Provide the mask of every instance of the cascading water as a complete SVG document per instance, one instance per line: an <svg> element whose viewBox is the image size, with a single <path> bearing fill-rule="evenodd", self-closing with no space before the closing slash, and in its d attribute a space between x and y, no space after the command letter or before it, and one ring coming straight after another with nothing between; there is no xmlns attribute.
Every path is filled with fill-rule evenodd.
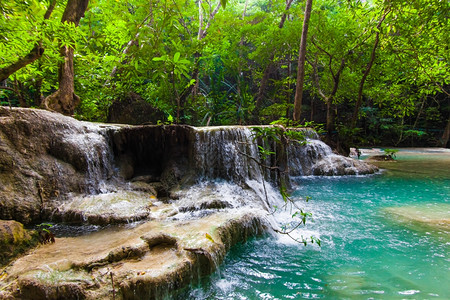
<svg viewBox="0 0 450 300"><path fill-rule="evenodd" d="M109 227L111 231L92 226L84 232L101 229L98 233L61 240L21 259L9 272L12 280L25 286L11 286L15 290L57 293L67 277L74 289L65 289L68 298L95 298L95 293L110 295L110 287L104 279L105 274L115 274L123 296L136 299L149 298L153 292L186 286L194 273L205 275L215 269L231 246L257 234L279 226L274 218L287 219L287 215L272 214L274 206L282 207L284 202L276 188L282 172L295 176L315 173L319 162L334 155L317 138L313 131L304 130L310 141L304 146L281 147L274 141L255 140L251 127L194 128L187 126L137 126L93 125L46 112L32 112L42 120L36 124L26 110L8 111L7 151L14 159L12 165L8 162L3 165L20 166L12 169L30 188L22 190L9 208L0 210L1 215L8 215L23 207L22 199L31 199L32 203L22 211L20 217L29 222L31 213L38 217L54 214L56 222L62 221L103 225L144 219L145 223ZM269 147L272 153L267 161L260 161L259 146ZM62 278L56 283L47 281L55 274ZM76 276L79 280L73 280L72 266L77 268ZM337 172L345 174L345 168L336 167Z"/></svg>
<svg viewBox="0 0 450 300"><path fill-rule="evenodd" d="M207 179L221 179L230 180L236 182L244 182L248 179L260 180L262 177L262 173L258 164L259 160L258 148L256 143L254 142L251 130L247 127L241 127L232 126L228 127L214 127L196 128L195 132L194 153L193 157L194 163L198 170L198 176Z"/></svg>
<svg viewBox="0 0 450 300"><path fill-rule="evenodd" d="M270 238L256 239L245 245L236 247L230 254L218 274L199 288L194 288L183 299L390 299L449 299L450 291L446 283L448 279L449 218L449 175L450 151L441 148L442 154L435 150L425 153L400 151L395 162L381 162L386 171L372 176L318 177L300 177L292 198L300 204L302 196L307 195L313 197L304 209L313 213L314 223L307 222L299 233L305 236L314 235L322 240L322 247L311 245L304 247L286 238ZM287 211L275 215L276 219L291 218Z"/></svg>
<svg viewBox="0 0 450 300"><path fill-rule="evenodd" d="M267 211L272 212L274 207L281 207L285 204L276 188L279 183L271 180L270 171L265 166L273 167L273 158L268 157L268 161L261 161L258 145L262 142L257 140L251 127L236 126L220 127L194 128L193 162L200 181L204 180L209 181L225 180L249 188L255 196L247 198L246 204L251 203L250 199L257 199L258 205L262 205ZM329 146L319 140L315 130L307 129L294 129L303 132L306 139L306 143L291 142L286 148L274 146L275 141L270 141L272 150L277 151L286 151L288 155L273 154L278 158L285 157L287 162L277 162L288 165L288 172L291 177L314 175L348 175L372 173L378 169L363 162L357 161L334 154ZM286 223L286 215L278 213L267 217L273 228L279 228L278 222L272 217L276 216L282 223ZM219 196L229 194L226 190L220 189L229 185L217 184L215 194ZM203 196L199 193L194 196L200 198ZM229 205L235 208L235 203Z"/></svg>
<svg viewBox="0 0 450 300"><path fill-rule="evenodd" d="M80 164L83 164L82 168L85 169L86 183L86 191L88 194L103 193L107 191L106 185L106 181L112 177L114 173L112 149L111 148L109 139L104 130L94 130L98 128L91 128L91 132L87 133L73 132L65 135L63 142L67 144L67 147L74 149L79 149L83 158Z"/></svg>
<svg viewBox="0 0 450 300"><path fill-rule="evenodd" d="M238 185L238 189L248 189L253 196L242 196L246 200L241 200L241 208L251 203L261 206L268 211L272 211L272 206L280 206L282 201L275 188L278 184L278 173L274 172L278 164L287 165L290 177L315 174L333 175L355 173L353 160L334 155L329 147L318 139L317 133L309 129L301 129L307 138L306 144L291 143L288 147L277 147L275 141L269 141L270 147L275 153L265 161L261 161L258 146L262 141L257 139L251 127L235 126L196 128L185 126L147 126L132 128L88 126L82 128L66 129L62 139L54 148L55 155L63 156L85 175L86 195L74 195L71 202L63 201L51 212L55 220L86 222L94 224L120 223L125 221L140 220L149 216L147 192L151 191L155 197L158 184L152 185L141 180L160 180L163 189L162 193L186 199L185 195L196 194L188 200L200 203L198 208L183 208L180 200L177 206L184 212L191 210L195 211L212 206L217 208L236 207L236 203L229 202L230 197L213 203L200 199L210 199L227 194L228 185L219 181ZM192 181L183 178L194 178L196 182L215 182L216 188L205 195L200 193L195 187L190 188ZM125 172L113 167L119 161L119 168L130 170ZM58 149L72 149L62 154L57 152ZM278 227L271 216L272 227ZM127 178L122 178L118 175L127 173ZM287 155L283 155L278 151L286 151ZM133 179L129 182L123 179Z"/></svg>
<svg viewBox="0 0 450 300"><path fill-rule="evenodd" d="M293 143L288 146L290 176L306 176L312 174L314 165L320 160L328 156L333 155L331 148L329 146L317 139L307 138L305 145L301 145L297 143Z"/></svg>
<svg viewBox="0 0 450 300"><path fill-rule="evenodd" d="M237 182L244 182L249 179L259 181L263 178L257 138L255 139L251 127L223 126L225 127L217 127L195 128L194 163L200 176L211 179L220 178ZM314 130L307 128L303 129L292 129L298 131L303 131L307 143L290 142L287 146L287 154L286 158L290 176L329 175L346 175L365 174L377 172L377 168L360 161L334 154L329 146L322 142ZM264 164L270 166L270 162ZM277 148L272 146L273 150Z"/></svg>

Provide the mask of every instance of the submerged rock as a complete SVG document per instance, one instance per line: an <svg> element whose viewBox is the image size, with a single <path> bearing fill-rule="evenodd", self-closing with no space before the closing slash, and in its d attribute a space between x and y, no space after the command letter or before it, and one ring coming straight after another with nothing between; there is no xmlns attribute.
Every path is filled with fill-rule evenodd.
<svg viewBox="0 0 450 300"><path fill-rule="evenodd" d="M433 205L420 205L412 206L390 207L385 208L384 210L388 215L389 219L393 219L397 222L413 229L422 231L429 230L441 231L446 233L450 233L450 204L435 204Z"/></svg>

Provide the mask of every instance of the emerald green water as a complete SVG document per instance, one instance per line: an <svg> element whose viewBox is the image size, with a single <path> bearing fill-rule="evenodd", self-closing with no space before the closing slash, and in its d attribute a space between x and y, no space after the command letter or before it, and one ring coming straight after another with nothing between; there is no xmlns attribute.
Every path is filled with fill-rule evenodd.
<svg viewBox="0 0 450 300"><path fill-rule="evenodd" d="M378 163L386 170L380 174L366 177L300 178L293 198L307 195L313 198L308 203L298 202L308 211L313 213L314 223L309 223L299 232L305 236L314 235L322 240L322 248L315 245L304 246L293 242L287 237L267 237L253 240L245 244L234 247L218 271L200 287L190 290L189 299L408 299L450 299L450 152L439 153L418 151L403 151L398 154L398 161ZM277 218L288 217L281 213Z"/></svg>

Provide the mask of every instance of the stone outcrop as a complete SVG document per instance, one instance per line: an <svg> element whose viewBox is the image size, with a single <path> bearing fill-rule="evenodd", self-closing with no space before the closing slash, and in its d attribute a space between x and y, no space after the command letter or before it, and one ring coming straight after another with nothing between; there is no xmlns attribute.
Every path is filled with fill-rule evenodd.
<svg viewBox="0 0 450 300"><path fill-rule="evenodd" d="M321 176L335 176L350 175L371 174L377 172L378 168L375 166L362 161L357 160L350 158L337 155L331 155L320 160L312 166L312 175Z"/></svg>
<svg viewBox="0 0 450 300"><path fill-rule="evenodd" d="M34 231L29 231L25 229L21 223L11 220L7 221L3 220L0 220L0 266L5 264L9 262L12 258L24 252L30 248L36 245L38 241L38 234Z"/></svg>
<svg viewBox="0 0 450 300"><path fill-rule="evenodd" d="M259 162L259 141L255 141L250 128L237 126L230 127L198 128L186 126L128 126L106 125L81 122L59 114L38 110L0 108L0 177L2 184L0 188L0 219L13 219L27 224L55 218L61 221L61 212L67 211L74 215L73 220L79 219L84 213L76 209L63 210L60 206L75 199L74 195L92 195L115 192L119 189L152 192L156 196L173 198L176 191L199 180L222 179L242 184L249 180L259 180L263 178L276 183L278 176L288 169L291 176L314 175L341 175L374 173L377 169L362 162L334 155L329 147L318 140L311 130L305 130L305 134L310 137L306 145L293 145L286 149L276 146L272 150L276 153L264 164L279 168L282 172L262 170ZM117 220L109 219L117 223L132 219L121 215ZM89 211L90 219L95 220L95 212ZM134 219L142 219L142 215Z"/></svg>
<svg viewBox="0 0 450 300"><path fill-rule="evenodd" d="M106 128L77 121L72 118L58 114L40 110L18 109L12 109L0 107L0 182L0 219L13 219L26 224L34 222L40 222L43 218L43 212L49 204L55 200L65 201L69 193L85 194L99 191L99 183L111 177L113 172L111 163L107 153L108 143L106 136Z"/></svg>
<svg viewBox="0 0 450 300"><path fill-rule="evenodd" d="M266 232L271 228L267 219L267 210L271 203L267 191L279 198L272 185L276 185L281 176L324 175L367 174L377 169L361 162L334 155L329 147L319 141L313 131L304 129L309 141L304 145L278 146L272 141L266 143L254 138L251 128L238 126L206 128L196 128L188 126L126 126L88 123L48 111L0 107L0 219L15 220L30 225L45 221L62 222L70 224L108 225L97 232L75 237L57 237L55 242L40 246L31 253L16 260L2 272L0 284L0 298L9 299L110 299L113 293L117 299L160 299L179 292L189 284L212 272L223 259L230 247L254 235ZM9 244L26 245L30 239L25 230L23 234L8 235ZM258 146L271 144L273 155L264 162L260 162ZM11 223L18 233L24 228ZM263 169L263 165L272 166L270 170ZM15 236L24 237L16 243Z"/></svg>
<svg viewBox="0 0 450 300"><path fill-rule="evenodd" d="M107 119L109 123L130 124L132 125L151 124L157 124L158 121L164 121L164 113L155 108L149 103L145 101L142 97L135 93L130 92L124 99L120 99L113 101L112 105L109 107Z"/></svg>

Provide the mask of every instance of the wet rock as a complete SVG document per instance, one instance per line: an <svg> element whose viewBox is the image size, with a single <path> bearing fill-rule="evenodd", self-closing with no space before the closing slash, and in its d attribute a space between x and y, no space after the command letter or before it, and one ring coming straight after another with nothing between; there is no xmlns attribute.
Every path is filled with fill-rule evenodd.
<svg viewBox="0 0 450 300"><path fill-rule="evenodd" d="M114 288L116 299L159 299L172 297L191 283L196 283L200 277L211 273L222 261L227 251L233 244L244 241L250 236L264 232L267 228L262 214L237 211L213 215L194 221L169 223L163 220L147 222L136 227L101 231L85 236L69 238L58 238L56 243L39 247L31 254L18 260L6 270L8 275L0 284L0 288L6 293L13 294L16 299L110 299ZM204 237L207 232L211 238Z"/></svg>
<svg viewBox="0 0 450 300"><path fill-rule="evenodd" d="M180 169L178 165L173 161L169 161L169 162L161 175L161 183L164 189L164 190L169 191L177 186L185 173L184 170Z"/></svg>
<svg viewBox="0 0 450 300"><path fill-rule="evenodd" d="M149 175L143 175L141 176L137 176L131 179L131 182L142 182L149 183L158 182L160 181L160 177L159 176Z"/></svg>
<svg viewBox="0 0 450 300"><path fill-rule="evenodd" d="M52 213L53 220L71 223L81 223L86 222L95 225L103 225L125 223L145 219L150 216L150 209L154 195L146 192L136 191L131 191L121 190L123 191L93 195L73 197L72 202L65 202L58 204L55 203L55 207Z"/></svg>
<svg viewBox="0 0 450 300"><path fill-rule="evenodd" d="M13 300L15 299L12 294L12 293L5 291L0 291L0 299L5 300Z"/></svg>
<svg viewBox="0 0 450 300"><path fill-rule="evenodd" d="M157 196L160 197L168 197L168 193L161 182L151 182L153 183L149 183L149 186L155 190Z"/></svg>
<svg viewBox="0 0 450 300"><path fill-rule="evenodd" d="M145 235L141 237L148 245L150 249L156 246L160 246L162 245L166 247L173 247L177 248L177 240L175 237L162 233L155 233L157 234L153 234Z"/></svg>
<svg viewBox="0 0 450 300"><path fill-rule="evenodd" d="M0 107L0 180L2 184L0 188L0 219L14 219L26 224L33 222L39 222L43 219L42 211L55 200L66 201L68 193L82 193L98 191L100 181L106 180L112 176L113 168L108 149L107 134L108 128L78 121L72 118L46 111L17 108L12 109Z"/></svg>
<svg viewBox="0 0 450 300"><path fill-rule="evenodd" d="M38 237L36 232L26 230L21 223L14 221L10 220L8 221L4 220L0 220L0 265L4 265L17 255L22 253L26 251L30 248L36 246L38 242Z"/></svg>
<svg viewBox="0 0 450 300"><path fill-rule="evenodd" d="M114 155L118 163L126 159L126 164L130 164L133 171L132 176L127 175L130 179L143 176L144 180L158 179L165 182L169 185L174 184L171 178L172 174L177 179L189 170L189 153L192 146L192 133L194 129L188 126L144 126L124 127L119 130L115 131L112 135ZM123 158L127 156L133 158L132 160ZM163 173L165 174L165 179L161 178Z"/></svg>
<svg viewBox="0 0 450 300"><path fill-rule="evenodd" d="M131 189L135 191L145 192L151 196L155 196L155 198L158 194L154 186L148 183L140 181L133 181L135 182L130 182L129 187Z"/></svg>
<svg viewBox="0 0 450 300"><path fill-rule="evenodd" d="M39 270L30 272L19 278L18 283L18 287L20 288L19 299L42 300L77 299L86 299L87 295L86 291L89 286L93 286L94 284L91 279L84 272L75 272L71 270L62 272L58 271L45 271Z"/></svg>
<svg viewBox="0 0 450 300"><path fill-rule="evenodd" d="M134 174L134 161L132 156L128 154L124 154L119 156L116 160L117 160L117 164L119 168L119 174L123 179L128 180L132 178Z"/></svg>
<svg viewBox="0 0 450 300"><path fill-rule="evenodd" d="M232 207L232 205L226 201L224 201L217 199L208 200L203 202L202 202L194 204L196 205L180 207L179 210L181 212L190 212L202 210L216 210L228 208Z"/></svg>
<svg viewBox="0 0 450 300"><path fill-rule="evenodd" d="M111 251L106 258L108 262L112 263L113 262L118 262L122 260L130 259L134 259L143 257L148 249L142 245L134 246L135 245L131 246L123 247L119 247Z"/></svg>
<svg viewBox="0 0 450 300"><path fill-rule="evenodd" d="M319 161L313 165L312 170L312 174L318 176L331 176L354 175L359 175L372 174L378 171L377 167L368 163L350 158L336 155L329 155Z"/></svg>

